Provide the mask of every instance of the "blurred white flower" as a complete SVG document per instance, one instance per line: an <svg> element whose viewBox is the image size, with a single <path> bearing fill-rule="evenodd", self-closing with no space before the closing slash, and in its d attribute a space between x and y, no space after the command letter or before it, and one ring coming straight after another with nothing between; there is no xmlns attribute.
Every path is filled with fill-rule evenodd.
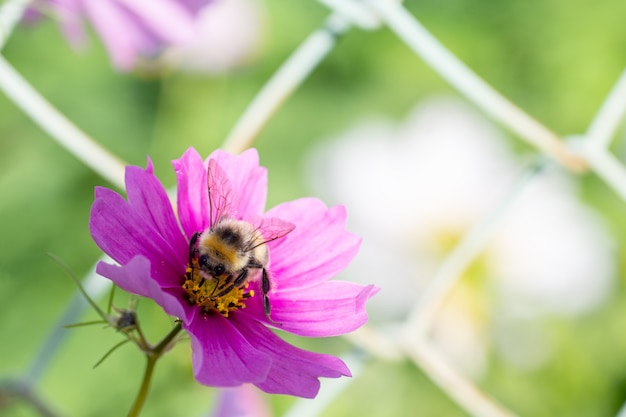
<svg viewBox="0 0 626 417"><path fill-rule="evenodd" d="M505 145L505 139L486 120L458 101L450 99L435 99L418 106L401 127L385 121L368 121L313 149L308 162L308 174L317 193L328 199L330 204L345 203L350 213L350 229L363 237L362 249L347 272L353 280L373 283L383 289L368 305L372 322L403 319L443 258L457 240L502 198L520 173L519 163ZM614 263L610 239L598 216L579 200L574 186L554 170L533 181L499 225L498 232L480 260L482 272L486 275L493 290L498 315L514 322L545 313L572 315L584 313L599 305L611 291L614 275ZM482 361L480 353L469 346L480 342L485 324L483 300L453 294L433 326L433 336L451 356L469 364ZM459 358L469 351L474 351L469 358Z"/></svg>
<svg viewBox="0 0 626 417"><path fill-rule="evenodd" d="M526 196L512 211L503 224L488 253L492 274L497 277L496 284L509 311L516 315L534 315L545 312L553 312L568 316L587 312L599 305L611 291L614 266L611 243L605 228L597 215L586 207L578 200L572 183L557 175L546 175L528 189Z"/></svg>

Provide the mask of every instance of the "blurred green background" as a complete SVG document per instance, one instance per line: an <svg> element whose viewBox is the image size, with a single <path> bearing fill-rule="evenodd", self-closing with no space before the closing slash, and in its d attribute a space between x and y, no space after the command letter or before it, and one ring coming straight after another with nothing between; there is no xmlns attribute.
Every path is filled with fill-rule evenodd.
<svg viewBox="0 0 626 417"><path fill-rule="evenodd" d="M220 77L170 73L161 78L115 73L101 44L93 37L90 48L80 55L69 47L53 21L17 28L2 53L46 98L91 136L129 163L144 165L148 154L154 162L157 174L168 187L175 184L170 162L192 145L205 155L218 147L254 95L288 55L313 30L321 25L328 12L318 3L267 0L266 40L256 62ZM559 134L582 133L626 64L626 2L615 0L586 1L544 0L514 1L474 0L406 1L406 5L435 36L494 87ZM0 93L0 359L0 379L24 373L77 288L47 253L55 253L82 277L101 255L90 237L87 226L94 185L110 186L50 139L8 99ZM384 114L400 121L419 100L439 92L457 94L388 30L369 32L354 29L341 39L337 47L269 123L255 144L270 175L269 206L309 194L301 163L313 143L371 115ZM496 356L490 358L487 376L480 383L484 389L521 416L615 416L626 398L626 296L624 289L625 204L591 174L580 178L586 200L609 221L619 256L619 281L614 294L602 308L577 320L554 319L548 325L557 343L558 357L540 369L527 372L512 368ZM61 416L124 416L138 388L145 360L133 346L125 346L94 371L91 366L122 337L111 330L96 326L67 330L69 337L40 382L40 395ZM390 364L371 358L360 375L324 413L328 416L465 416L418 368L407 362ZM159 364L144 416L199 416L210 407L215 390L197 385L192 378L188 343L182 343ZM150 339L156 341L171 324L158 308L145 299L139 306ZM288 338L302 347L339 355L351 346L342 339L320 341ZM22 417L38 415L24 403L8 403L0 396L0 415ZM267 397L278 416L288 408L294 399L278 396ZM530 151L512 136L511 143L522 153ZM622 138L615 140L615 152L626 152ZM117 304L124 307L124 297L120 296ZM82 320L96 317L90 312Z"/></svg>

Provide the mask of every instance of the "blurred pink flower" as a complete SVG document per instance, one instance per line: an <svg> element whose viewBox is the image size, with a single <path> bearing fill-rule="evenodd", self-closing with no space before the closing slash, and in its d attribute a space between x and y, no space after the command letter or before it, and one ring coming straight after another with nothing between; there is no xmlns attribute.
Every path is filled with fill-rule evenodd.
<svg viewBox="0 0 626 417"><path fill-rule="evenodd" d="M73 46L80 47L86 43L84 21L89 21L104 43L115 67L122 70L131 70L139 55L149 56L160 52L165 46L187 42L192 38L194 19L201 8L213 0L36 0L32 6L34 10L49 11L58 18L63 32Z"/></svg>
<svg viewBox="0 0 626 417"><path fill-rule="evenodd" d="M270 407L256 388L247 384L245 384L240 387L234 388L221 388L219 392L216 406L210 415L212 417L271 417Z"/></svg>
<svg viewBox="0 0 626 417"><path fill-rule="evenodd" d="M263 3L258 0L219 0L209 4L198 11L193 29L194 33L190 41L172 46L165 51L159 62L167 67L173 67L181 71L196 73L219 74L250 63L259 54L264 36L264 10Z"/></svg>
<svg viewBox="0 0 626 417"><path fill-rule="evenodd" d="M180 159L173 161L178 182L177 217L162 185L155 176L150 162L145 170L135 166L128 167L126 173L127 200L107 188L96 188L90 221L91 233L98 246L121 266L100 262L96 271L129 292L154 299L167 313L180 319L191 340L194 373L197 380L204 385L228 387L251 383L267 392L314 398L319 389L318 377L337 377L351 375L344 363L336 357L301 350L283 341L266 326L274 326L301 336L335 336L354 330L368 321L364 303L378 290L375 286L328 280L346 267L358 250L361 240L345 230L346 212L342 206L328 208L317 199L305 198L281 204L264 213L267 188L267 170L259 165L256 150L248 150L238 157L216 150L205 162L191 147ZM224 219L246 222L266 241L269 257L266 264L270 280L271 321L266 315L262 293L265 285L260 283L261 268L251 267L249 285L240 283L226 292L223 285L215 296L218 285L237 282L232 275L217 272L207 273L190 243L195 235L219 226ZM288 234L275 233L279 228ZM270 241L272 234L280 237Z"/></svg>

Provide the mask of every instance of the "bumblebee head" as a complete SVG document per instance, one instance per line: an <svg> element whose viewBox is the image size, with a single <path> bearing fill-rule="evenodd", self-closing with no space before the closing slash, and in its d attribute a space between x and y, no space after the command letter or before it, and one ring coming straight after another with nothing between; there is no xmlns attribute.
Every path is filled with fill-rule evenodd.
<svg viewBox="0 0 626 417"><path fill-rule="evenodd" d="M253 253L250 249L250 244L254 239L252 234L256 231L253 226L245 222L229 219L224 219L211 228L200 234L197 240L195 251L199 268L206 274L212 277L217 277L225 275L237 275L246 268Z"/></svg>
<svg viewBox="0 0 626 417"><path fill-rule="evenodd" d="M199 268L206 274L215 277L233 274L245 267L247 260L245 253L241 251L238 241L234 242L224 237L224 233L220 233L220 231L211 230L202 234L200 237L197 249L198 258L197 259Z"/></svg>
<svg viewBox="0 0 626 417"><path fill-rule="evenodd" d="M214 256L219 254L214 252L213 257L206 253L200 253L200 256L198 258L198 264L201 270L206 273L214 277L217 277L223 275L227 272L227 267L224 262L220 260L221 256Z"/></svg>

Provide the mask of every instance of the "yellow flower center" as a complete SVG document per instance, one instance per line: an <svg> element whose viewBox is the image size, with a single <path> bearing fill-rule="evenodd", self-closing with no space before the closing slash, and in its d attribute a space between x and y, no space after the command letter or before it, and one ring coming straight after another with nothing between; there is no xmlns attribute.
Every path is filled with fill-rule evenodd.
<svg viewBox="0 0 626 417"><path fill-rule="evenodd" d="M245 308L244 300L253 296L255 291L247 291L248 283L238 287L233 285L234 277L226 274L218 277L205 278L201 272L197 260L194 259L190 265L188 265L185 276L185 280L182 287L188 294L190 303L195 304L202 307L206 312L215 311L227 318L232 311Z"/></svg>

